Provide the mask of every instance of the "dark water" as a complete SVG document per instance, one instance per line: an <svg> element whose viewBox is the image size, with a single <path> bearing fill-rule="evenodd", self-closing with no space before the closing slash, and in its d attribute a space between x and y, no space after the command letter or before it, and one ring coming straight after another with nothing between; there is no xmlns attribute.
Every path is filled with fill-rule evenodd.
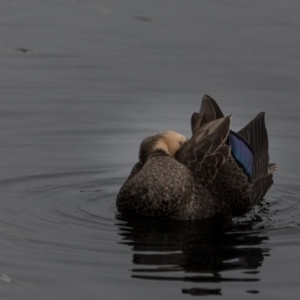
<svg viewBox="0 0 300 300"><path fill-rule="evenodd" d="M0 180L0 299L179 299L208 295L212 298L241 299L253 297L263 299L298 299L300 290L300 188L299 184L300 108L300 5L298 1L133 1L18 0L0 2L0 137L1 157ZM136 219L127 220L117 215L115 200L118 190L136 160L140 141L149 134L171 129L190 136L189 122L191 113L199 109L200 99L205 92L217 100L224 112L233 114L233 128L238 129L261 111L267 111L267 127L269 132L271 161L278 164L275 183L262 204L245 217L236 220L230 228L222 230L217 222L161 222Z"/></svg>

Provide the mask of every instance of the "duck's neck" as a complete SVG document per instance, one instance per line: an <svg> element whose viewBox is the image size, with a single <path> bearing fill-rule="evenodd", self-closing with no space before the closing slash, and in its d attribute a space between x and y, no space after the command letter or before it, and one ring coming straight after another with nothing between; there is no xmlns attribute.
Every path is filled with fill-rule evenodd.
<svg viewBox="0 0 300 300"><path fill-rule="evenodd" d="M165 150L161 148L156 148L158 149L154 149L152 153L149 155L149 159L150 158L158 156L167 156L171 157L169 153Z"/></svg>

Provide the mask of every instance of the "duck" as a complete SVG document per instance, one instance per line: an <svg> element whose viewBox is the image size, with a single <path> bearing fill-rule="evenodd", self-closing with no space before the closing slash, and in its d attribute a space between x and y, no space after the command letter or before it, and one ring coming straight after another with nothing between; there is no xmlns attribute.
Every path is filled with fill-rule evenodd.
<svg viewBox="0 0 300 300"><path fill-rule="evenodd" d="M128 177L120 189L116 201L117 208L121 214L171 220L197 220L223 216L228 219L245 215L257 204L261 201L273 183L273 174L276 169L276 164L269 164L268 136L265 124L265 113L261 112L243 128L237 132L232 131L230 127L232 115L224 116L216 101L208 95L204 95L202 101L199 112L192 114L191 121L192 133L190 139L175 131L165 131L145 138L141 143L139 151L139 160L133 167Z"/></svg>

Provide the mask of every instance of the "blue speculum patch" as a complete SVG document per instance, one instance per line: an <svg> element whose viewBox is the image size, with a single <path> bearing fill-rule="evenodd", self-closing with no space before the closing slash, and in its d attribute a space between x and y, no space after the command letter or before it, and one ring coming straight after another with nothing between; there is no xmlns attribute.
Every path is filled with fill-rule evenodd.
<svg viewBox="0 0 300 300"><path fill-rule="evenodd" d="M238 164L249 178L251 181L253 170L253 153L251 148L249 144L240 136L236 133L232 131L230 131L228 141L228 143L231 149L231 153L234 158Z"/></svg>

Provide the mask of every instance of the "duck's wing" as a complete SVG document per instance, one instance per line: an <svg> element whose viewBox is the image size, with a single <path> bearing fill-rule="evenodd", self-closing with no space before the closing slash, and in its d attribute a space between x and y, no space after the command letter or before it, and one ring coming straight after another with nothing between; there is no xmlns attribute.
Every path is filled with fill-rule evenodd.
<svg viewBox="0 0 300 300"><path fill-rule="evenodd" d="M203 99L199 113L194 113L191 120L192 132L192 136L177 153L177 160L188 166L197 181L211 192L214 199L218 199L219 210L236 217L249 211L266 193L268 189L272 184L272 174L277 166L273 164L269 165L268 142L268 138L264 120L264 113L259 114L257 117L237 133L230 131L230 117L225 117L216 102L206 94Z"/></svg>
<svg viewBox="0 0 300 300"><path fill-rule="evenodd" d="M226 143L228 137L230 125L230 117L224 117L223 114L215 101L207 95L204 95L199 113L194 113L191 120L192 130L192 137L180 148L176 154L176 159L180 162L186 165L193 174L196 182L208 188L210 188L217 173L220 168L225 162L230 153L230 149Z"/></svg>
<svg viewBox="0 0 300 300"><path fill-rule="evenodd" d="M252 180L253 184L251 204L252 206L256 204L266 193L273 183L272 174L276 169L276 164L269 164L268 140L268 136L267 131L265 125L265 113L261 112L250 122L242 129L238 133L242 138L246 140L252 149L253 153L253 171Z"/></svg>
<svg viewBox="0 0 300 300"><path fill-rule="evenodd" d="M268 147L268 137L265 125L264 117L266 113L262 112L259 114L241 130L238 133L241 137L247 141L251 148L253 153L253 171L252 180L254 183L257 179L265 177L268 175L269 158Z"/></svg>
<svg viewBox="0 0 300 300"><path fill-rule="evenodd" d="M195 113L192 115L191 122L192 133L193 133L198 130L200 126L211 121L224 117L224 116L221 110L215 100L209 96L205 94L202 99L202 101L199 113Z"/></svg>
<svg viewBox="0 0 300 300"><path fill-rule="evenodd" d="M237 133L229 133L238 139L238 135L248 144L251 149L250 155L242 141L240 145L237 141L237 146L232 148L232 154L222 166L219 171L214 182L213 190L216 198L219 193L223 197L223 201L230 207L232 216L239 216L244 214L251 210L264 196L273 183L272 174L276 168L274 164L269 165L268 142L268 138L264 120L264 113L260 113L258 116ZM249 159L246 157L251 156L251 170L252 174L249 179L249 174L245 169L245 164ZM238 163L237 157L239 160L244 166Z"/></svg>

